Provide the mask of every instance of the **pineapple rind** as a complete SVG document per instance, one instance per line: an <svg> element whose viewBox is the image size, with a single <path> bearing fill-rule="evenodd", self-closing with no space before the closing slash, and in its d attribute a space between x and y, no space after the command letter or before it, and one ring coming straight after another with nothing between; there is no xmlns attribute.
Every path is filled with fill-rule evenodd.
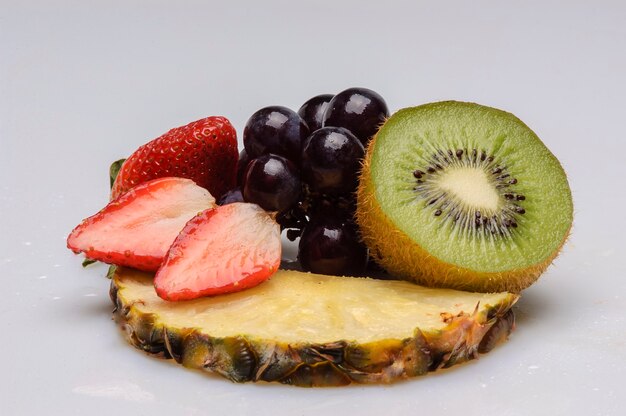
<svg viewBox="0 0 626 416"><path fill-rule="evenodd" d="M355 383L387 383L421 375L478 357L480 342L497 321L497 329L506 334L502 338L506 338L512 329L513 323L511 308L519 296L511 294L503 298L502 303L486 306L478 305L473 313L464 313L450 317L447 325L442 329L424 331L416 327L413 336L402 339L385 339L362 343L345 340L321 343L301 342L284 342L259 338L243 334L235 336L214 337L195 328L177 328L164 325L156 314L141 310L141 300L125 298L123 294L125 268L118 268L111 282L111 298L116 306L116 315L126 332L128 341L137 348L163 358L171 358L186 367L218 374L234 382L262 381L288 384L305 387L340 386ZM484 346L479 353L489 352Z"/></svg>

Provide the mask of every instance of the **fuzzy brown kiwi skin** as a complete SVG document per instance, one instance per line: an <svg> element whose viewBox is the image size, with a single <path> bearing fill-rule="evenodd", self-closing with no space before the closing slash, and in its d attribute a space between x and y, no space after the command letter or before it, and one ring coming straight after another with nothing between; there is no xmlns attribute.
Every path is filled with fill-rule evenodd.
<svg viewBox="0 0 626 416"><path fill-rule="evenodd" d="M253 338L243 335L222 338L211 336L193 328L170 328L163 325L155 314L142 312L135 304L124 299L122 282L117 275L112 278L110 294L115 307L116 320L125 331L127 340L137 348L160 358L172 359L186 367L220 375L234 382L276 382L303 387L320 387L341 386L353 383L363 384L388 383L421 375L475 358L495 346L493 342L480 350L481 341L494 325L507 335L510 331L508 314L513 313L511 308L519 297L510 294L502 303L478 311L478 304L475 313L446 317L447 326L442 330L426 333L416 330L414 336L406 339L389 339L367 343L359 343L342 340L322 344L304 343L286 343ZM115 274L124 273L124 268L119 268Z"/></svg>
<svg viewBox="0 0 626 416"><path fill-rule="evenodd" d="M382 210L376 198L371 175L371 165L373 153L378 137L377 133L369 142L362 164L357 191L357 208L355 216L362 240L369 249L370 256L393 277L413 282L430 287L444 288L487 293L509 291L517 294L535 282L559 254L570 234L571 228L566 233L557 250L542 262L525 268L514 269L504 272L480 272L448 263L433 256L421 247L400 230ZM512 117L513 115L503 112Z"/></svg>

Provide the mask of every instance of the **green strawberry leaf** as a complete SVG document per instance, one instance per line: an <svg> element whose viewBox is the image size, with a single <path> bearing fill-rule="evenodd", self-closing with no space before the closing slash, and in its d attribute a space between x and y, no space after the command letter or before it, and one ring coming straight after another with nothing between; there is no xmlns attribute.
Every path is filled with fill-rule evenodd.
<svg viewBox="0 0 626 416"><path fill-rule="evenodd" d="M119 159L111 164L109 170L110 184L111 189L119 172L122 166L126 159Z"/></svg>
<svg viewBox="0 0 626 416"><path fill-rule="evenodd" d="M82 267L84 267L84 268L92 264L97 262L97 260L94 260L86 258L82 263Z"/></svg>
<svg viewBox="0 0 626 416"><path fill-rule="evenodd" d="M111 279L113 276L116 270L116 267L118 266L112 265L110 266L109 267L106 276L109 279Z"/></svg>

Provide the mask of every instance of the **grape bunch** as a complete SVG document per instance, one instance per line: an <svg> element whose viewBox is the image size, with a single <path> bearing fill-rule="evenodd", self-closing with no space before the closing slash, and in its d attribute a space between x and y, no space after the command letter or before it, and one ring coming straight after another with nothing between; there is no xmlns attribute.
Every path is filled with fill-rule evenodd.
<svg viewBox="0 0 626 416"><path fill-rule="evenodd" d="M277 220L292 241L299 237L298 258L303 270L334 275L359 275L363 273L368 261L367 249L360 241L354 218L356 205L355 196L359 171L366 145L390 113L383 98L374 91L363 88L350 88L336 95L324 94L313 97L304 103L297 112L282 106L271 106L260 109L249 118L243 132L244 149L240 152L236 187L225 194L217 203L224 204L240 201L256 203L266 210L277 212Z"/></svg>

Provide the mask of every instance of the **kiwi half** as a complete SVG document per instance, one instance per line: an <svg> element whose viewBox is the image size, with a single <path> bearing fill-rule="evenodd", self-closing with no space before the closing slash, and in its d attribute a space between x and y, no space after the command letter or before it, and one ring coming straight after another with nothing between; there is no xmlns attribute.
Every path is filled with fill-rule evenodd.
<svg viewBox="0 0 626 416"><path fill-rule="evenodd" d="M447 101L400 110L388 119L368 146L357 193L357 220L364 240L376 262L394 276L426 285L484 292L503 291L518 292L533 283L554 259L567 238L573 219L573 207L571 193L565 173L559 162L530 128L512 114L496 109L472 103Z"/></svg>

